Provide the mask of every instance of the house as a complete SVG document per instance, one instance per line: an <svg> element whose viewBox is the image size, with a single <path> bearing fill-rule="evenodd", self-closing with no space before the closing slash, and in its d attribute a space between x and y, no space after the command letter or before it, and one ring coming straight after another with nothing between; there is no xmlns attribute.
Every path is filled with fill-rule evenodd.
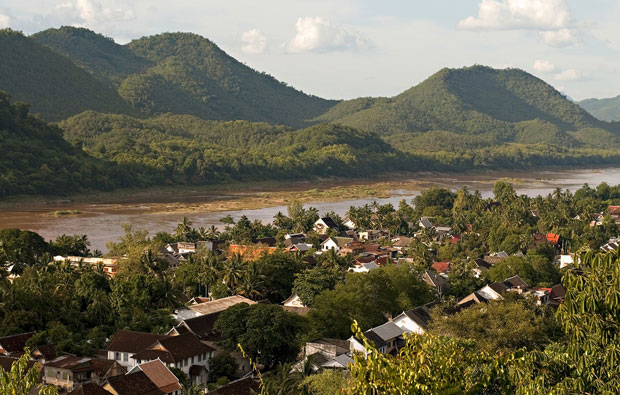
<svg viewBox="0 0 620 395"><path fill-rule="evenodd" d="M559 261L559 268L561 269L565 267L574 265L574 254L568 254L564 255L561 255Z"/></svg>
<svg viewBox="0 0 620 395"><path fill-rule="evenodd" d="M67 262L76 267L80 265L89 266L96 269L98 265L102 265L104 271L109 277L113 278L119 272L120 266L120 258L113 258L91 257L67 256L54 256L53 258L55 262Z"/></svg>
<svg viewBox="0 0 620 395"><path fill-rule="evenodd" d="M8 356L13 357L18 357L23 355L25 346L27 341L34 335L34 332L28 332L26 333L18 334L4 337L0 338L0 355Z"/></svg>
<svg viewBox="0 0 620 395"><path fill-rule="evenodd" d="M57 357L56 352L56 346L52 344L48 345L42 345L35 348L31 351L31 359L32 359L42 364L46 362L54 359Z"/></svg>
<svg viewBox="0 0 620 395"><path fill-rule="evenodd" d="M134 331L122 330L117 330L106 348L107 354L107 359L115 361L127 368L130 369L136 366L136 361L132 357L137 353L145 349L161 339L164 339L170 336Z"/></svg>
<svg viewBox="0 0 620 395"><path fill-rule="evenodd" d="M427 304L426 304L404 312L395 317L392 322L400 328L406 333L414 333L421 334L425 333L431 320L430 310L437 302L432 302Z"/></svg>
<svg viewBox="0 0 620 395"><path fill-rule="evenodd" d="M260 393L260 380L251 376L249 377L245 377L239 380L233 381L228 384L208 392L209 395L254 395Z"/></svg>
<svg viewBox="0 0 620 395"><path fill-rule="evenodd" d="M115 395L165 395L166 393L160 390L155 383L153 383L145 373L141 371L137 371L129 374L119 375L108 379L103 387L107 391Z"/></svg>
<svg viewBox="0 0 620 395"><path fill-rule="evenodd" d="M366 273L373 270L378 269L380 266L374 261L370 261L372 262L366 262L357 264L347 270L358 273Z"/></svg>
<svg viewBox="0 0 620 395"><path fill-rule="evenodd" d="M618 224L620 225L620 206L609 206L608 209L608 213L611 218Z"/></svg>
<svg viewBox="0 0 620 395"><path fill-rule="evenodd" d="M292 370L303 371L305 363L310 362L310 368L314 373L324 369L347 369L349 363L353 363L351 356L350 345L348 340L344 340L325 338L319 338L305 344L303 351L303 359L294 366Z"/></svg>
<svg viewBox="0 0 620 395"><path fill-rule="evenodd" d="M449 273L452 263L449 261L442 261L440 262L436 262L431 265L434 270L440 275L445 276Z"/></svg>
<svg viewBox="0 0 620 395"><path fill-rule="evenodd" d="M392 239L392 246L400 251L410 246L414 239L413 237L399 236L399 237Z"/></svg>
<svg viewBox="0 0 620 395"><path fill-rule="evenodd" d="M436 226L435 229L435 237L440 241L444 240L447 237L451 235L452 229L451 227Z"/></svg>
<svg viewBox="0 0 620 395"><path fill-rule="evenodd" d="M91 383L102 384L106 379L126 372L126 368L122 366L117 362L112 360L104 359L83 357L67 355L63 355L43 364L43 380L44 384L54 386L64 391L71 391L84 384Z"/></svg>
<svg viewBox="0 0 620 395"><path fill-rule="evenodd" d="M404 330L391 321L378 326L364 332L365 337L370 341L372 341L379 352L386 354L396 354L399 349L405 345L403 336ZM366 350L362 343L356 338L353 335L349 340L350 348L352 352L360 352L365 354Z"/></svg>
<svg viewBox="0 0 620 395"><path fill-rule="evenodd" d="M297 294L293 294L283 302L283 306L296 307L307 307L301 300Z"/></svg>
<svg viewBox="0 0 620 395"><path fill-rule="evenodd" d="M482 303L486 303L491 300L502 300L505 293L510 291L521 293L529 287L517 274L501 282L495 282L488 284L464 298L460 300L457 304L460 308L468 307L474 304Z"/></svg>
<svg viewBox="0 0 620 395"><path fill-rule="evenodd" d="M418 225L422 228L427 229L431 229L435 227L435 226L431 221L431 217L421 217L420 222L419 220Z"/></svg>
<svg viewBox="0 0 620 395"><path fill-rule="evenodd" d="M348 229L353 230L357 228L356 224L350 219L347 218L344 224Z"/></svg>
<svg viewBox="0 0 620 395"><path fill-rule="evenodd" d="M602 251L607 252L611 251L616 250L619 248L620 244L620 238L616 237L617 238L613 238L609 239L608 243L602 246L601 249Z"/></svg>
<svg viewBox="0 0 620 395"><path fill-rule="evenodd" d="M290 246L286 248L287 253L288 252L299 252L304 253L308 251L313 248L312 244L301 243L297 243Z"/></svg>
<svg viewBox="0 0 620 395"><path fill-rule="evenodd" d="M422 277L423 281L433 288L435 288L438 296L443 296L449 284L448 280L432 271L426 269Z"/></svg>
<svg viewBox="0 0 620 395"><path fill-rule="evenodd" d="M558 308L557 307L564 302L565 295L567 290L566 289L562 284L557 284L552 287L549 296L549 300L548 305L554 307Z"/></svg>
<svg viewBox="0 0 620 395"><path fill-rule="evenodd" d="M209 362L215 349L202 342L192 333L186 333L176 336L168 336L157 341L143 350L135 354L131 357L138 364L159 359L169 367L173 367L182 371L188 376L193 384L206 384L208 376L208 372Z"/></svg>
<svg viewBox="0 0 620 395"><path fill-rule="evenodd" d="M179 322L191 318L223 311L230 307L239 303L255 304L256 302L239 295L235 295L223 298L179 308L174 311L173 318Z"/></svg>
<svg viewBox="0 0 620 395"><path fill-rule="evenodd" d="M66 395L112 395L112 393L106 390L101 386L94 383L87 383L78 387Z"/></svg>
<svg viewBox="0 0 620 395"><path fill-rule="evenodd" d="M507 286L509 290L513 291L517 291L520 293L528 288L528 284L524 282L524 281L520 276L516 275L511 277L510 277L503 281L503 283Z"/></svg>
<svg viewBox="0 0 620 395"><path fill-rule="evenodd" d="M322 235L328 234L330 230L333 230L338 231L338 226L331 218L327 217L322 217L324 218L320 218L313 224L313 229L317 234Z"/></svg>
<svg viewBox="0 0 620 395"><path fill-rule="evenodd" d="M15 363L18 359L19 358L4 356L0 356L0 370L4 370L6 372L10 372L12 368L14 361ZM26 367L25 372L29 371L31 368L35 366L36 362L31 360L29 360Z"/></svg>
<svg viewBox="0 0 620 395"><path fill-rule="evenodd" d="M493 265L483 259L479 258L472 261L474 266L472 269L472 273L474 277L479 278L482 274L485 271L489 270Z"/></svg>
<svg viewBox="0 0 620 395"><path fill-rule="evenodd" d="M325 252L331 249L338 254L341 250L347 243L351 243L353 240L352 238L344 237L330 237L321 243L321 251Z"/></svg>
<svg viewBox="0 0 620 395"><path fill-rule="evenodd" d="M182 388L177 377L165 366L163 362L158 359L156 360L138 365L127 373L130 374L140 371L144 373L157 387L159 390L168 395L178 395L182 393Z"/></svg>
<svg viewBox="0 0 620 395"><path fill-rule="evenodd" d="M387 236L389 234L383 230L379 230L373 229L372 230L362 231L358 232L358 236L360 240L364 240L370 242L375 242L382 238Z"/></svg>

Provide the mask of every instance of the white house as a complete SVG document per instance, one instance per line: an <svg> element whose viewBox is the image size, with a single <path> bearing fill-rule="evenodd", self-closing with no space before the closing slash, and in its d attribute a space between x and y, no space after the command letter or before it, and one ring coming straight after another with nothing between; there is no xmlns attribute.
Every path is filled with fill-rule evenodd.
<svg viewBox="0 0 620 395"><path fill-rule="evenodd" d="M401 313L392 320L393 323L399 327L406 333L411 333L424 334L426 331L431 320L430 309L435 303L430 303Z"/></svg>
<svg viewBox="0 0 620 395"><path fill-rule="evenodd" d="M313 230L318 234L323 235L327 234L330 230L338 230L338 226L331 218L327 217L322 217L324 218L320 218L314 223L313 228Z"/></svg>
<svg viewBox="0 0 620 395"><path fill-rule="evenodd" d="M334 252L339 253L342 247L351 242L355 239L347 237L333 237L329 238L321 243L321 250L324 252L329 251L331 248Z"/></svg>
<svg viewBox="0 0 620 395"><path fill-rule="evenodd" d="M107 353L107 359L116 361L121 365L129 369L131 369L137 365L136 360L131 358L137 353L145 349L161 339L166 338L170 336L142 332L122 330L118 330L114 335L106 349Z"/></svg>
<svg viewBox="0 0 620 395"><path fill-rule="evenodd" d="M293 294L283 302L283 306L292 307L307 307L301 300L297 294Z"/></svg>

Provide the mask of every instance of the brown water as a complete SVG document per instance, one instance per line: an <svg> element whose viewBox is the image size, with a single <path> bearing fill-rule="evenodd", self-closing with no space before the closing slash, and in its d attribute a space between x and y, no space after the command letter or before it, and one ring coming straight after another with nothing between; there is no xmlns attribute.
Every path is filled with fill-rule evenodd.
<svg viewBox="0 0 620 395"><path fill-rule="evenodd" d="M86 234L91 242L91 248L105 250L106 241L117 239L123 233L122 224L131 224L138 229L147 229L152 236L159 231L172 231L185 214L192 221L194 227L223 226L218 220L230 214L235 220L245 214L250 220L258 219L269 223L278 211L286 213L286 206L267 207L258 209L210 212L193 212L189 214L173 213L154 213L149 211L149 203L174 203L178 202L195 203L211 200L217 195L217 191L209 194L193 194L140 197L127 196L121 204L118 200L101 203L72 203L36 204L9 209L0 210L0 228L10 228L14 227L31 230L40 234L46 239L53 239L60 234ZM491 196L493 187L492 181L502 177L515 178L519 180L515 188L518 193L533 196L541 194L546 195L559 187L573 191L579 188L585 183L595 186L603 182L613 185L620 184L620 168L607 168L603 169L574 169L562 171L545 171L494 173L482 175L422 175L410 180L420 181L421 185L436 185L456 190L466 185L472 191L477 189L486 197ZM368 198L326 203L322 202L310 203L322 213L332 210L343 215L350 206L358 206L377 200L380 204L391 203L396 206L401 199L409 201L419 192L415 190L394 190L390 198L378 199ZM49 216L50 211L72 209L79 210L81 214L73 216ZM324 186L304 183L298 187L307 189ZM248 193L261 192L257 190Z"/></svg>

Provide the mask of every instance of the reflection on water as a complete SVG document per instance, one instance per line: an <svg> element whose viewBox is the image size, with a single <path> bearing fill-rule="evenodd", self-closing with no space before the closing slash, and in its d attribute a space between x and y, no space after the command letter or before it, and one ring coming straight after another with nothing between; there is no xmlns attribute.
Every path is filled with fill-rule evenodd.
<svg viewBox="0 0 620 395"><path fill-rule="evenodd" d="M147 229L151 236L160 231L172 231L184 214L168 213L157 214L148 212L148 205L127 207L105 204L73 204L69 208L81 210L82 214L78 216L66 216L56 217L43 215L51 211L49 206L44 206L0 212L0 228L16 227L35 231L47 239L52 239L61 234L86 234L91 242L91 248L105 250L106 241L117 239L123 232L121 223L131 224L138 229ZM541 194L546 195L558 187L574 191L586 183L595 186L602 182L614 185L620 183L620 168L607 169L582 169L562 171L534 171L527 173L509 173L474 176L436 176L426 175L415 179L455 190L467 185L470 190L480 190L484 197L492 196L493 181L499 177L510 177L520 180L515 187L518 193L533 196ZM191 213L187 215L196 227L222 226L219 219L229 215L236 219L245 214L250 220L256 219L269 223L278 211L286 213L286 206L278 206L252 210L245 210ZM376 200L382 204L391 203L397 206L400 200L405 199L410 202L417 192L396 190L392 197L383 199L360 199L326 203L312 203L321 213L333 210L341 215L345 213L350 206L359 206ZM199 202L202 198L196 195L190 200L185 196L174 201L188 201Z"/></svg>

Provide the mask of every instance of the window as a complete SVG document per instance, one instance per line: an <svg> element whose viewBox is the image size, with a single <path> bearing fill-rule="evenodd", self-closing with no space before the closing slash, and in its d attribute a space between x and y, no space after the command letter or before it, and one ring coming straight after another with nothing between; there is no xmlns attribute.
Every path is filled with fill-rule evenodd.
<svg viewBox="0 0 620 395"><path fill-rule="evenodd" d="M198 358L199 363L202 359L202 354L199 354L198 357Z"/></svg>
<svg viewBox="0 0 620 395"><path fill-rule="evenodd" d="M116 360L120 361L121 359L120 352L116 352L115 355L115 360Z"/></svg>
<svg viewBox="0 0 620 395"><path fill-rule="evenodd" d="M126 363L128 360L128 353L124 353L123 355L123 359Z"/></svg>
<svg viewBox="0 0 620 395"><path fill-rule="evenodd" d="M194 361L194 356L192 356L191 358L191 362L193 365Z"/></svg>

